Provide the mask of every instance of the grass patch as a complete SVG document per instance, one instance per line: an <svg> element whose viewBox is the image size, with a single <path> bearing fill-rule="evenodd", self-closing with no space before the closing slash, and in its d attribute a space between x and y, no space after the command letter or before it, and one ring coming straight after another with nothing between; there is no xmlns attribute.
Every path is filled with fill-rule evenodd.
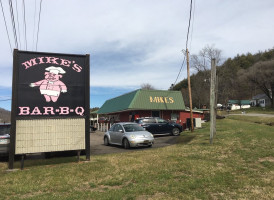
<svg viewBox="0 0 274 200"><path fill-rule="evenodd" d="M154 148L144 151L132 151L124 153L92 156L90 162L83 162L85 157L81 157L82 162L76 163L75 157L55 158L44 160L26 160L24 171L7 172L7 163L0 163L0 199L138 199L239 199L274 199L274 148L274 127L255 123L251 120L241 120L229 118L221 120L217 120L217 133L213 141L213 145L209 145L209 124L205 124L202 129L198 129L193 133L184 131L178 139L178 144L162 148ZM19 168L19 163L15 164Z"/></svg>
<svg viewBox="0 0 274 200"><path fill-rule="evenodd" d="M268 125L270 126L274 126L274 116L272 117L265 117L249 116L241 115L239 116L235 115L231 115L227 117L230 119L243 121L250 122L260 124Z"/></svg>
<svg viewBox="0 0 274 200"><path fill-rule="evenodd" d="M229 111L223 110L219 110L218 109L217 114L223 116L230 114L242 114L243 110L246 114L274 114L274 108L266 107L267 108L257 107L253 107L246 109L235 110Z"/></svg>

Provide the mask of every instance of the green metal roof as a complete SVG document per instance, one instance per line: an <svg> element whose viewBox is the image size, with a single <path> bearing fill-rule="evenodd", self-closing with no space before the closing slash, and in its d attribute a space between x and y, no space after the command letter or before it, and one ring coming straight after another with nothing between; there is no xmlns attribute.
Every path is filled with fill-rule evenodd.
<svg viewBox="0 0 274 200"><path fill-rule="evenodd" d="M245 105L250 105L250 100L228 100L228 103L231 104Z"/></svg>
<svg viewBox="0 0 274 200"><path fill-rule="evenodd" d="M90 112L90 114L97 114L98 110L93 110L95 111Z"/></svg>
<svg viewBox="0 0 274 200"><path fill-rule="evenodd" d="M100 109L99 108L98 114L103 114L119 112L127 110L184 110L185 107L182 95L180 91L174 91L152 90L148 90L140 89L117 97L106 101Z"/></svg>

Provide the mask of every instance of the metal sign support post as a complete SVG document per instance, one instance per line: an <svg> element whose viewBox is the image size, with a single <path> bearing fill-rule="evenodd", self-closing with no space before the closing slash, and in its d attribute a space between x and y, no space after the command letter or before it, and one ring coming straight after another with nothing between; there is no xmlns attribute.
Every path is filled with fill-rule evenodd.
<svg viewBox="0 0 274 200"><path fill-rule="evenodd" d="M16 134L16 116L17 98L17 85L16 85L18 77L18 70L15 63L17 63L18 58L17 53L18 53L18 49L14 49L13 56L13 71L12 90L12 98L11 117L11 130L10 135L9 154L9 160L8 167L9 169L13 169L14 167L15 146Z"/></svg>

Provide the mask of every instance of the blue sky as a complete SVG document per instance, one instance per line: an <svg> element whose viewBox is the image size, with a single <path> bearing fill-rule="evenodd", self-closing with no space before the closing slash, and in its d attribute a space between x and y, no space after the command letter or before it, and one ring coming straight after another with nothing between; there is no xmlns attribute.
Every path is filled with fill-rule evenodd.
<svg viewBox="0 0 274 200"><path fill-rule="evenodd" d="M91 107L100 107L106 100L139 88L142 83L149 83L158 89L165 90L175 81L183 60L182 50L185 46L189 12L190 0L140 0L136 1L130 0L88 0L56 0L54 1L43 1L42 8L40 26L38 47L37 51L63 53L90 54L91 78ZM196 54L207 45L213 45L217 48L222 50L223 59L250 52L254 53L272 48L274 43L274 21L274 0L255 1L245 0L238 1L224 0L193 0L193 12L189 48L190 54ZM0 107L10 110L11 99L12 71L12 56L3 18L1 12L0 27L0 68L1 72L0 85ZM33 36L36 32L38 17L34 18L35 10L35 0L26 0L27 50L33 51L36 43ZM25 45L23 32L22 0L17 0L19 14L20 38L19 49L25 50ZM15 48L8 5L8 1L2 0L8 27L12 48ZM185 66L178 80L181 80L186 77ZM36 4L36 14L38 11L39 0Z"/></svg>

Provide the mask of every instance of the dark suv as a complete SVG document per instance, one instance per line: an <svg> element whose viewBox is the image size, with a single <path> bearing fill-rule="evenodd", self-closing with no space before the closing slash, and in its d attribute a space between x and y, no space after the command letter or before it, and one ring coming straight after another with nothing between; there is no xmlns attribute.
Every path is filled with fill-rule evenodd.
<svg viewBox="0 0 274 200"><path fill-rule="evenodd" d="M2 124L1 122L0 127L0 155L6 155L8 154L10 139L10 130L11 124L9 123Z"/></svg>
<svg viewBox="0 0 274 200"><path fill-rule="evenodd" d="M173 122L169 122L163 119L156 117L147 117L143 118L140 118L134 121L139 124L147 130L153 134L166 134L168 133L172 135L177 136L183 131L183 127L179 124L177 124Z"/></svg>

